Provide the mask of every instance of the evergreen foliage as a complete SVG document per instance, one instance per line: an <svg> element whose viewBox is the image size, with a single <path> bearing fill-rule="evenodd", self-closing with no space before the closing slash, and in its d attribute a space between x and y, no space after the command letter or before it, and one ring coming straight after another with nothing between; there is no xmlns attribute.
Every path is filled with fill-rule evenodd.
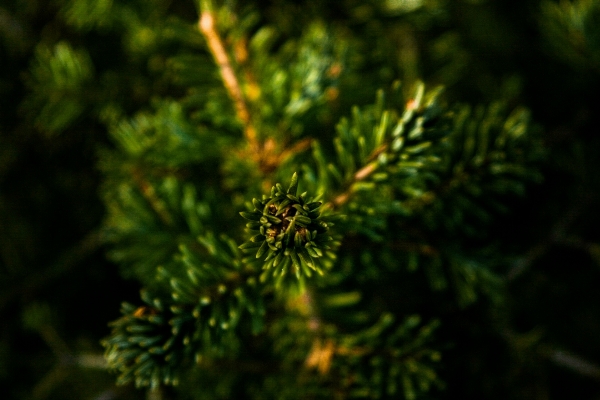
<svg viewBox="0 0 600 400"><path fill-rule="evenodd" d="M16 325L1 335L0 380L16 382L8 395L17 398L155 398L190 399L251 398L303 399L310 398L584 398L600 379L596 292L591 284L598 276L600 240L594 228L598 218L590 212L600 190L598 140L589 133L598 119L592 100L600 84L600 8L594 0L526 1L517 6L495 1L280 1L58 0L48 3L13 1L0 8L0 56L12 62L0 64L0 228L0 307L19 305L5 318ZM44 340L54 352L11 372L21 333ZM585 293L585 302L568 301L560 317L552 317L560 291ZM73 306L83 316L80 329L61 328L60 315ZM74 164L41 177L36 175L66 156ZM29 394L30 379L14 377L28 367L37 381ZM582 389L562 390L551 381L558 375L557 382L578 383ZM36 173L26 173L29 154L48 158L35 161ZM98 296L102 312L91 312L82 306ZM69 272L88 263L90 276ZM581 314L566 324L559 319L579 309ZM568 275L564 265L580 265L581 272ZM57 148L29 151L43 142ZM86 234L72 250L60 251ZM70 298L65 287L79 287ZM58 279L67 286L52 290Z"/></svg>

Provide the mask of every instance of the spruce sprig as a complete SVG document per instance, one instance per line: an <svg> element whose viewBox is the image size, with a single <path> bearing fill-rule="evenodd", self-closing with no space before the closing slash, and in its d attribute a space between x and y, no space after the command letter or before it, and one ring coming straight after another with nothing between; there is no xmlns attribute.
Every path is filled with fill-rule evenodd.
<svg viewBox="0 0 600 400"><path fill-rule="evenodd" d="M312 276L312 270L322 275L322 269L319 260L330 248L327 243L334 239L328 232L333 223L319 212L322 202L307 197L307 192L297 195L298 181L298 175L294 173L289 187L286 191L279 183L272 187L270 197L264 196L262 200L254 198L252 202L254 209L250 212L240 212L241 216L249 221L246 225L249 232L255 234L239 248L249 253L256 251L256 258L265 260L264 269L275 268L273 275L286 274L290 267L298 279L303 275L308 277Z"/></svg>

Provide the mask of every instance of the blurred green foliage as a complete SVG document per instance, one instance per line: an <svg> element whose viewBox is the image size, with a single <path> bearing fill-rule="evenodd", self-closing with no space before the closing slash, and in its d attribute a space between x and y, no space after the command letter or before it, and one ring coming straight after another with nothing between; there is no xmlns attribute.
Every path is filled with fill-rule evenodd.
<svg viewBox="0 0 600 400"><path fill-rule="evenodd" d="M596 399L600 394L599 236L597 227L600 159L598 92L600 88L600 4L592 0L472 0L214 1L217 27L230 54L260 140L271 138L284 147L312 137L312 147L281 160L262 160L262 170L245 151L248 139L197 23L202 5L189 1L62 0L44 1L8 0L0 4L0 313L0 386L8 399L101 398L105 399L330 398L378 398ZM352 194L334 228L344 235L334 261L309 289L318 310L250 279L263 265L244 260L236 246L249 239L237 211L251 209L250 200L267 194L263 183L288 182L294 170L302 175L301 190L322 194L325 202L348 189ZM121 374L136 376L139 385L159 386L165 351L183 362L178 388L136 389L132 385L116 386L103 357L102 338L116 359L127 350ZM316 312L324 327L317 341L306 320ZM366 164L378 169L372 180L351 181ZM375 160L368 157L387 141L389 145ZM330 343L339 343L334 357Z"/></svg>

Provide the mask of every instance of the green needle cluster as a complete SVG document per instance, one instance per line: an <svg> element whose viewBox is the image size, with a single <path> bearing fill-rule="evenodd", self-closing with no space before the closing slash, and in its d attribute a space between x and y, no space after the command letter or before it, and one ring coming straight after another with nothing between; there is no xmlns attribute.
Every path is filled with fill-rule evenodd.
<svg viewBox="0 0 600 400"><path fill-rule="evenodd" d="M279 183L272 187L270 197L264 196L263 200L253 199L254 210L250 212L240 212L241 216L249 221L246 226L255 235L238 248L248 252L256 251L256 258L262 258L265 262L264 269L277 267L276 274L280 271L285 273L292 264L295 275L300 278L301 273L307 276L311 276L311 270L322 273L319 263L319 258L323 257L326 251L331 248L326 243L334 239L328 233L331 222L326 222L319 211L322 203L317 201L307 200L307 192L297 196L298 176L294 173L289 187L286 192Z"/></svg>
<svg viewBox="0 0 600 400"><path fill-rule="evenodd" d="M194 326L194 319L182 312L174 312L162 301L151 297L148 292L142 291L142 297L147 305L137 308L133 305L128 303L122 303L122 317L112 323L112 335L103 341L107 361L111 368L119 372L118 383L125 383L133 380L138 387L146 386L157 387L161 384L176 385L178 381L176 367L192 348L183 346L184 341L189 343L189 329Z"/></svg>

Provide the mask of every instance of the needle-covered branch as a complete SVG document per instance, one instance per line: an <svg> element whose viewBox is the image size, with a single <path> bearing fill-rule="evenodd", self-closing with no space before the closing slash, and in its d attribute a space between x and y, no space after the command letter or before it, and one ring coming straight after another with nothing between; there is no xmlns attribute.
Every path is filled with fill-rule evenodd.
<svg viewBox="0 0 600 400"><path fill-rule="evenodd" d="M333 255L330 251L335 244L329 230L333 224L328 216L322 216L319 210L323 202L316 201L306 193L297 194L298 184L298 175L294 173L289 187L286 191L280 183L276 184L272 189L269 197L265 196L260 200L256 198L252 200L253 210L249 212L240 212L241 216L249 221L246 226L249 231L257 233L239 248L255 254L256 258L264 261L263 269L270 270L270 274L280 280L288 273L295 275L299 280L301 276L311 277L313 273L323 274L323 269L321 265L321 258ZM262 279L267 279L267 275L263 275Z"/></svg>

